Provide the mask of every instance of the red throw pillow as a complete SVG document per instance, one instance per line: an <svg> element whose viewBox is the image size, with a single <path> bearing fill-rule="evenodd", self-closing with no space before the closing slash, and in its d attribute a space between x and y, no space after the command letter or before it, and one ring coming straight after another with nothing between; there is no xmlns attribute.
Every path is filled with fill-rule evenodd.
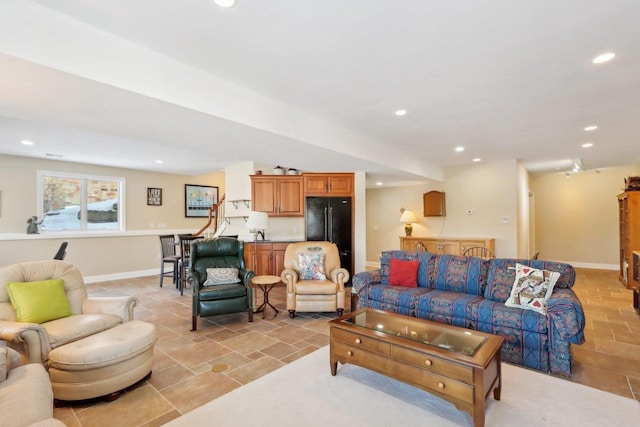
<svg viewBox="0 0 640 427"><path fill-rule="evenodd" d="M418 287L417 280L417 276L419 265L419 261L412 261L396 259L391 259L390 268L389 285L394 286Z"/></svg>

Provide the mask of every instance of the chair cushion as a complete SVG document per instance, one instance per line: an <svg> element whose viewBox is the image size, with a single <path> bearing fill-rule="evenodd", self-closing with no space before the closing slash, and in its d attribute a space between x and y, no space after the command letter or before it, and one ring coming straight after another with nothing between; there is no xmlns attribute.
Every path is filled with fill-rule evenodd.
<svg viewBox="0 0 640 427"><path fill-rule="evenodd" d="M118 316L109 314L79 314L47 322L42 325L48 333L52 349L114 327L122 323L122 319Z"/></svg>
<svg viewBox="0 0 640 427"><path fill-rule="evenodd" d="M239 270L236 268L207 268L207 280L203 284L204 287L217 285L224 284L233 284L241 282L239 275Z"/></svg>
<svg viewBox="0 0 640 427"><path fill-rule="evenodd" d="M49 280L26 282L13 282L7 284L7 290L11 303L15 310L19 322L41 323L69 316L72 314L71 307L66 295L64 287L64 283L62 279L51 279Z"/></svg>
<svg viewBox="0 0 640 427"><path fill-rule="evenodd" d="M245 296L247 295L247 289L244 285L240 284L219 284L221 285L211 286L200 290L198 299L201 301L211 301L215 300L233 298Z"/></svg>
<svg viewBox="0 0 640 427"><path fill-rule="evenodd" d="M295 285L295 294L309 294L313 295L334 294L338 291L338 284L329 280L307 280L303 281L298 281Z"/></svg>

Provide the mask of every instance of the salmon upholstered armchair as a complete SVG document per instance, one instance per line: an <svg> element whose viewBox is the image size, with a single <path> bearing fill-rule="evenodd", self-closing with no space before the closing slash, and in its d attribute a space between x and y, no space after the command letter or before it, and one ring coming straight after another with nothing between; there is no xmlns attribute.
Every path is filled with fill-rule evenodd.
<svg viewBox="0 0 640 427"><path fill-rule="evenodd" d="M345 306L345 292L344 283L349 280L349 272L340 266L339 252L336 244L324 241L309 241L289 244L285 252L284 265L284 270L281 274L282 281L286 284L286 303L290 318L294 318L296 312L323 312L336 311L340 317L343 313Z"/></svg>
<svg viewBox="0 0 640 427"><path fill-rule="evenodd" d="M89 297L81 272L72 264L59 260L43 260L10 265L0 268L0 339L19 352L25 361L46 364L51 350L133 320L133 311L138 302L137 298L128 296L100 297ZM8 293L12 292L13 304Z"/></svg>

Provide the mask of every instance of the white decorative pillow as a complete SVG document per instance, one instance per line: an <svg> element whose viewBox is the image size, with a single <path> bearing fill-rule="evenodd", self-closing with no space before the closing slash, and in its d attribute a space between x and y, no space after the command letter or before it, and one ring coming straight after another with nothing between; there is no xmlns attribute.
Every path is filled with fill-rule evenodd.
<svg viewBox="0 0 640 427"><path fill-rule="evenodd" d="M239 277L239 273L237 268L207 268L207 278L203 285L204 287L217 285L224 284L233 284L241 282Z"/></svg>
<svg viewBox="0 0 640 427"><path fill-rule="evenodd" d="M299 278L302 280L326 280L324 265L325 254L321 252L298 252L299 262Z"/></svg>
<svg viewBox="0 0 640 427"><path fill-rule="evenodd" d="M517 307L538 312L542 314L546 314L547 306L547 302L561 273L537 269L516 263L516 277L509 297L504 304L511 307Z"/></svg>

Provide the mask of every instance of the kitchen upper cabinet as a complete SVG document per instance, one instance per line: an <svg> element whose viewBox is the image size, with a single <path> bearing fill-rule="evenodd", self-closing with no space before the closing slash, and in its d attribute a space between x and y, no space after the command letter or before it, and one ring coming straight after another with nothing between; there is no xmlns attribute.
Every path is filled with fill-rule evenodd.
<svg viewBox="0 0 640 427"><path fill-rule="evenodd" d="M354 177L353 173L306 173L303 175L304 179L304 188L305 196L353 196L354 181Z"/></svg>
<svg viewBox="0 0 640 427"><path fill-rule="evenodd" d="M269 216L290 217L304 216L304 207L303 176L277 176L251 175L252 191L252 210L264 212L269 214Z"/></svg>

